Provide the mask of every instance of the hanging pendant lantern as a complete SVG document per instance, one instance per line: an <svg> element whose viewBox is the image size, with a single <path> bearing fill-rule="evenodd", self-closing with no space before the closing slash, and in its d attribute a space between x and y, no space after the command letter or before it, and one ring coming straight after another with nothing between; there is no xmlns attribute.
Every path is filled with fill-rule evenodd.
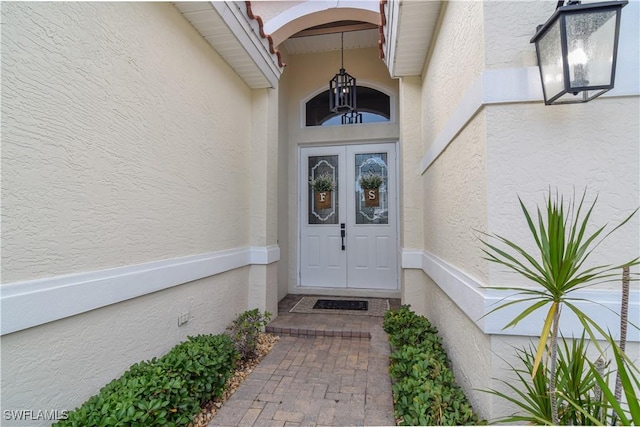
<svg viewBox="0 0 640 427"><path fill-rule="evenodd" d="M343 44L344 36L342 32L341 37L341 67L339 72L330 81L330 87L329 91L330 101L329 103L330 111L337 113L343 113L352 111L356 109L356 79L347 73L344 67L344 48Z"/></svg>
<svg viewBox="0 0 640 427"><path fill-rule="evenodd" d="M613 88L614 84L620 25L621 10L628 2L624 0L582 4L577 0L569 0L566 6L563 0L558 2L556 11L544 25L539 26L530 43L535 43L543 89L545 105L587 102Z"/></svg>

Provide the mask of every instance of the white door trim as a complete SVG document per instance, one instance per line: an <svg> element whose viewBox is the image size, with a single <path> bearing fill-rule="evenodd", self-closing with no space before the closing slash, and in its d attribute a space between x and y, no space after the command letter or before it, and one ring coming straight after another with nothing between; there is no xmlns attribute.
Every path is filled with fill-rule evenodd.
<svg viewBox="0 0 640 427"><path fill-rule="evenodd" d="M297 259L295 288L301 291L320 291L330 289L336 291L336 295L348 293L362 294L362 291L380 293L399 292L401 282L401 272L400 237L401 227L400 220L401 216L400 209L400 146L398 141L374 141L366 143L359 142L346 142L342 144L298 144L297 163L297 220L296 247ZM395 262L395 283L390 283L393 287L383 289L369 288L333 288L302 286L302 248L303 226L306 220L306 207L308 187L305 185L307 180L307 166L303 163L304 149L316 149L341 147L348 151L353 146L371 147L369 151L374 152L376 146L386 146L395 152L393 179L391 179L395 196L389 200L389 206L395 210L395 219L391 225L395 232L394 258ZM345 209L347 203L343 203L341 216L345 217L347 213ZM341 223L347 218L341 218Z"/></svg>

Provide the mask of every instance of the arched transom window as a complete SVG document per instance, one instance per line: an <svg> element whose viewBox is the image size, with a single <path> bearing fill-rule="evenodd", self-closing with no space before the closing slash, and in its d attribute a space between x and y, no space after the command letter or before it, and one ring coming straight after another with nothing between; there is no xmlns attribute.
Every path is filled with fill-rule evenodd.
<svg viewBox="0 0 640 427"><path fill-rule="evenodd" d="M357 113L361 115L361 120L357 123L363 123L386 122L390 121L390 97L382 92L372 88L363 86L357 86ZM346 117L341 113L336 113L329 110L329 89L317 95L307 102L305 106L306 122L306 126L322 126L348 124L354 122L353 117Z"/></svg>

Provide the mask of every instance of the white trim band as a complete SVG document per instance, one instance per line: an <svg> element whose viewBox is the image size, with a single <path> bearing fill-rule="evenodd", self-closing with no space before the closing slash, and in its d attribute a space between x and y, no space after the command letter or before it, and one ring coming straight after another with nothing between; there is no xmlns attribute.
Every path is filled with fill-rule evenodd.
<svg viewBox="0 0 640 427"><path fill-rule="evenodd" d="M111 269L89 272L7 284L0 287L0 301L2 320L0 327L0 336L103 307L109 305L243 267L256 264L261 265L270 264L280 259L280 251L278 245L264 247L241 248Z"/></svg>
<svg viewBox="0 0 640 427"><path fill-rule="evenodd" d="M503 331L503 327L527 307L524 303L514 305L482 318L499 304L515 298L509 297L509 292L492 289L487 289L485 285L456 267L426 251L412 250L402 250L402 268L423 270L436 284L484 333L494 335L539 336L544 319L544 309L536 311L524 321L512 328ZM573 303L593 319L598 319L598 325L605 330L609 329L616 338L619 333L619 316L621 296L621 290L590 289L573 292L573 298L586 300ZM582 325L569 309L564 308L561 327L565 336L579 336L583 329ZM634 289L630 291L629 313L640 313L640 291ZM630 326L627 333L627 340L631 342L640 342L640 331ZM637 323L631 315L631 321Z"/></svg>
<svg viewBox="0 0 640 427"><path fill-rule="evenodd" d="M471 87L451 115L420 162L420 174L424 174L427 170L447 147L485 105L513 103L542 102L543 96L538 67L528 67L526 68L518 68L485 70ZM601 97L640 96L640 87L634 84L638 79L617 77L616 87ZM621 68L618 73L627 76L626 68Z"/></svg>

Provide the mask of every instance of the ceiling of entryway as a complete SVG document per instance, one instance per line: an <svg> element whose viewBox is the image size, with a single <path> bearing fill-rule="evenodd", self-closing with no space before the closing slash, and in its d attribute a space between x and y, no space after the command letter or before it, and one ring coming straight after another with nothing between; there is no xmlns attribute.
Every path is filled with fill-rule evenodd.
<svg viewBox="0 0 640 427"><path fill-rule="evenodd" d="M292 55L340 50L342 35L344 35L344 49L352 49L378 46L379 32L378 26L369 23L358 21L338 21L332 23L315 26L298 32L290 37L281 44L279 48Z"/></svg>
<svg viewBox="0 0 640 427"><path fill-rule="evenodd" d="M259 33L267 52L280 58L279 50L291 55L340 50L344 33L344 50L377 46L380 58L384 59L392 77L418 75L422 73L428 51L436 31L438 19L446 5L446 1L432 0L397 1L393 0L335 0L311 1L200 2L173 3L210 44L238 73L252 87L274 87L275 80L272 76L268 81L260 77L261 67L251 62L256 60L243 47L248 45L237 37L238 28L254 28L246 33ZM249 16L248 21L244 23L238 20L242 12ZM226 8L215 5L227 4ZM224 15L216 16L221 10Z"/></svg>

